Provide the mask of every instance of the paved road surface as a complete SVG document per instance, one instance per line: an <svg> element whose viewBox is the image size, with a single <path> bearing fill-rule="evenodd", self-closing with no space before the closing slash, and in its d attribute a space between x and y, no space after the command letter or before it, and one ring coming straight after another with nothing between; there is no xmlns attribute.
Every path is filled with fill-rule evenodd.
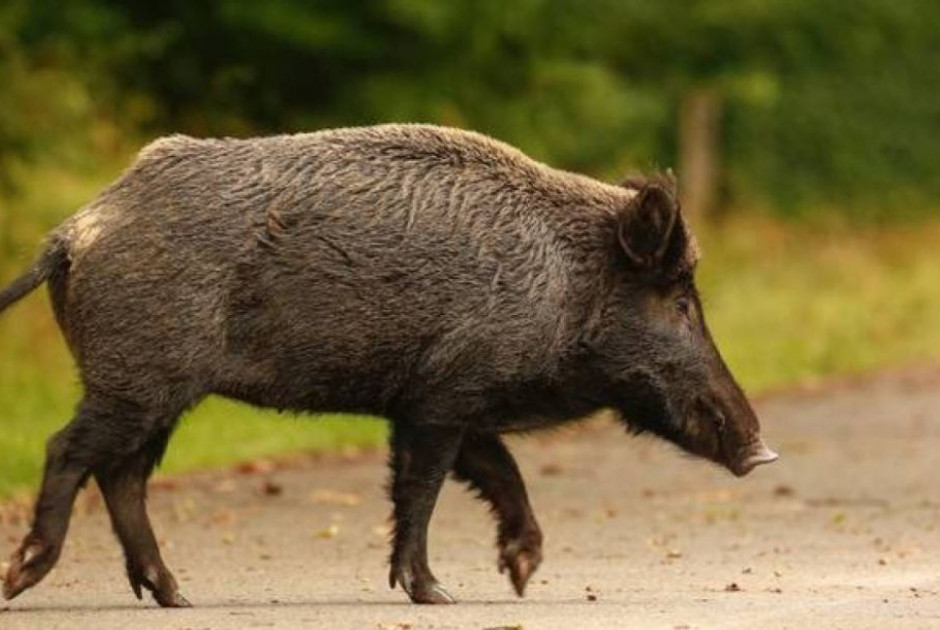
<svg viewBox="0 0 940 630"><path fill-rule="evenodd" d="M149 601L137 602L124 579L120 554L95 493L85 492L59 566L39 587L0 607L0 629L106 629L343 628L940 628L940 367L929 367L769 396L758 402L767 440L783 454L780 461L741 480L648 439L631 439L611 423L597 422L579 430L513 441L546 536L546 560L521 601L495 569L494 530L485 509L454 483L449 483L436 512L431 535L433 569L461 603L452 607L415 607L387 586L385 470L381 453L255 466L251 472L208 473L161 481L151 493L151 509L168 563L195 609L162 611ZM26 527L17 507L9 505L0 511L0 555L7 557Z"/></svg>

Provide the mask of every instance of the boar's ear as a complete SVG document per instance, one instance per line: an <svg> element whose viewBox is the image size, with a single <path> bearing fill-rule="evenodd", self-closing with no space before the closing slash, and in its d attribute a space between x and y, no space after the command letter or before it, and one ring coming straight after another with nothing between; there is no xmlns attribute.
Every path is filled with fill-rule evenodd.
<svg viewBox="0 0 940 630"><path fill-rule="evenodd" d="M685 249L685 231L681 223L678 204L673 194L658 184L642 186L619 217L618 232L619 243L631 264L641 270L650 271L666 271Z"/></svg>

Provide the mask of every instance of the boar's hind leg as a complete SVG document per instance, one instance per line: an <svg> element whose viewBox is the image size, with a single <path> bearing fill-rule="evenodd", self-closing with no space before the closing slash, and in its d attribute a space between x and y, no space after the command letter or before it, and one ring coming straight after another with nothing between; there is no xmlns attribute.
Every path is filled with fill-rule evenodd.
<svg viewBox="0 0 940 630"><path fill-rule="evenodd" d="M147 479L164 452L169 436L169 428L158 431L146 446L119 465L95 473L110 515L113 528L123 548L128 579L137 598L141 600L141 586L147 588L162 607L189 607L189 603L179 592L176 580L163 562L146 510L145 504Z"/></svg>
<svg viewBox="0 0 940 630"><path fill-rule="evenodd" d="M457 479L468 482L491 506L498 520L497 546L499 551L498 568L501 573L508 569L512 584L517 594L521 597L529 579L542 561L542 534L531 508L522 477L512 456L498 435L484 434L470 434L465 437L454 466L454 473Z"/></svg>
<svg viewBox="0 0 940 630"><path fill-rule="evenodd" d="M68 425L49 440L41 490L37 500L31 529L11 559L4 582L3 595L10 599L39 582L51 569L58 559L68 527L75 496L91 472L123 460L128 454L140 449L146 440L150 423L145 419L153 416L144 412L139 407L97 396L86 396L79 406L76 417Z"/></svg>
<svg viewBox="0 0 940 630"><path fill-rule="evenodd" d="M463 432L462 428L435 426L411 426L397 425L392 428L391 450L393 517L395 529L389 582L392 589L399 582L414 603L444 604L455 602L438 582L427 565L427 531L430 518L442 484L453 464L459 448Z"/></svg>
<svg viewBox="0 0 940 630"><path fill-rule="evenodd" d="M77 455L75 445L75 437L92 420L84 404L80 405L77 417L48 441L41 490L34 509L34 516L31 529L11 558L4 582L3 591L5 599L12 599L23 591L39 582L52 568L58 560L68 527L75 496L89 475L90 466Z"/></svg>

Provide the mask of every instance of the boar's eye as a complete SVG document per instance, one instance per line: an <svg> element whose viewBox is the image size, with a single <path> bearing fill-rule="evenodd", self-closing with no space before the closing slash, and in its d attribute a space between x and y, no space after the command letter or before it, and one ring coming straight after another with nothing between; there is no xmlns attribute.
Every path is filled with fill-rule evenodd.
<svg viewBox="0 0 940 630"><path fill-rule="evenodd" d="M686 297L680 297L676 299L675 305L678 313L683 317L688 318L690 313L690 300Z"/></svg>

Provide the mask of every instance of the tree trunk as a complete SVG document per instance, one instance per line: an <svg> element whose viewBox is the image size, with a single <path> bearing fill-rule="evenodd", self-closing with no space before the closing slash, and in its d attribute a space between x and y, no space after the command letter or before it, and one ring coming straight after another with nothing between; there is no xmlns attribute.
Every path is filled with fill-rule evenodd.
<svg viewBox="0 0 940 630"><path fill-rule="evenodd" d="M719 135L721 111L720 97L714 90L707 88L695 88L686 93L680 106L679 135L679 172L680 192L684 213L693 221L707 220L714 209L718 184L719 164Z"/></svg>

